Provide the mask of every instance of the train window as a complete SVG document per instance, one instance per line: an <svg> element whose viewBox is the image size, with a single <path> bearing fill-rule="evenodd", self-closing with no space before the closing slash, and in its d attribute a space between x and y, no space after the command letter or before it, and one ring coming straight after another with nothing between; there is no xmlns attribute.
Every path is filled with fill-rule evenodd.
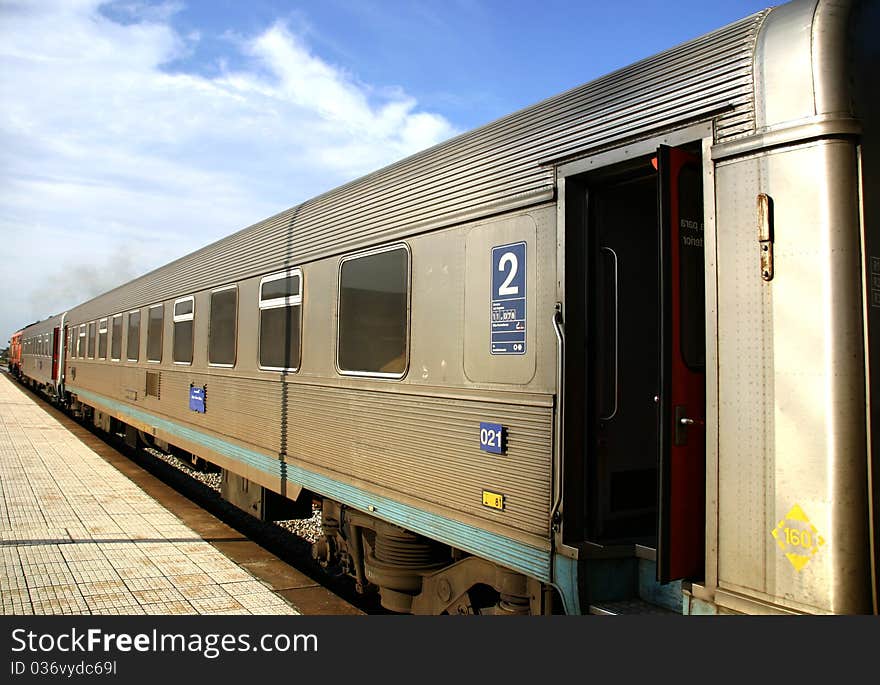
<svg viewBox="0 0 880 685"><path fill-rule="evenodd" d="M111 330L111 361L120 361L121 357L122 339L122 314L113 315Z"/></svg>
<svg viewBox="0 0 880 685"><path fill-rule="evenodd" d="M339 288L338 345L338 369L344 374L401 378L405 373L407 366L408 310L409 298L409 252L407 246L395 246L343 259L340 266Z"/></svg>
<svg viewBox="0 0 880 685"><path fill-rule="evenodd" d="M193 355L194 296L189 296L175 301L173 315L173 363L178 364L192 364Z"/></svg>
<svg viewBox="0 0 880 685"><path fill-rule="evenodd" d="M106 318L99 320L98 333L98 358L106 361L107 354L108 320Z"/></svg>
<svg viewBox="0 0 880 685"><path fill-rule="evenodd" d="M91 321L88 325L87 352L87 358L95 358L96 340L96 323Z"/></svg>
<svg viewBox="0 0 880 685"><path fill-rule="evenodd" d="M141 314L140 310L135 310L128 313L127 351L126 354L127 361L134 362L138 361L139 357L140 335L140 322Z"/></svg>
<svg viewBox="0 0 880 685"><path fill-rule="evenodd" d="M147 347L147 362L161 362L162 358L163 327L164 319L164 304L150 306L148 316Z"/></svg>
<svg viewBox="0 0 880 685"><path fill-rule="evenodd" d="M86 350L86 342L85 344L86 336L86 325L80 325L79 330L77 342L76 355L77 358L84 358Z"/></svg>
<svg viewBox="0 0 880 685"><path fill-rule="evenodd" d="M682 359L690 369L699 371L705 367L705 262L703 242L703 213L701 168L695 164L688 164L679 171L678 187L681 228L679 291L681 313L680 320L680 345Z"/></svg>
<svg viewBox="0 0 880 685"><path fill-rule="evenodd" d="M261 368L273 370L295 370L299 368L301 358L300 341L301 333L302 273L300 269L294 269L264 277L260 283L260 299L259 364Z"/></svg>
<svg viewBox="0 0 880 685"><path fill-rule="evenodd" d="M236 357L237 296L237 286L231 286L216 290L211 293L208 352L209 364L229 367L234 366Z"/></svg>

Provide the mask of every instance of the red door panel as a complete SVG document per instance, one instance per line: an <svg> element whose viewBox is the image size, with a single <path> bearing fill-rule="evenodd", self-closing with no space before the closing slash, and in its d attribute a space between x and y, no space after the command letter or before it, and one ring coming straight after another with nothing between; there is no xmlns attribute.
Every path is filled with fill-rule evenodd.
<svg viewBox="0 0 880 685"><path fill-rule="evenodd" d="M657 577L662 582L685 578L701 579L704 573L705 537L705 317L702 185L700 159L681 149L662 146L658 151L660 278L661 341L660 346L659 457L658 461L659 503L659 523L657 557Z"/></svg>
<svg viewBox="0 0 880 685"><path fill-rule="evenodd" d="M55 327L53 330L52 341L52 380L57 382L59 377L59 356L61 341L61 331L60 327Z"/></svg>

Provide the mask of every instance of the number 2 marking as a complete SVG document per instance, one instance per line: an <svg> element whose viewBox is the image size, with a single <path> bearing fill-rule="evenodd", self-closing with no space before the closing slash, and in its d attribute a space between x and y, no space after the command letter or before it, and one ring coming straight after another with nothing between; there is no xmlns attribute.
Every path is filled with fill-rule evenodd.
<svg viewBox="0 0 880 685"><path fill-rule="evenodd" d="M510 284L516 276L518 269L518 261L516 255L512 252L506 252L499 260L498 270L504 273L506 264L510 263L510 270L506 278L500 287L498 292L498 296L517 295L519 291L518 286L511 286Z"/></svg>

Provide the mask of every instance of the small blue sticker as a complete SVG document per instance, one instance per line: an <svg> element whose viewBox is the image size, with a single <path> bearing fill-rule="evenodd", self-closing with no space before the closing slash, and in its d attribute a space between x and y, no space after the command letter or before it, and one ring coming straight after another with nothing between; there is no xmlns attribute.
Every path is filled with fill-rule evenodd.
<svg viewBox="0 0 880 685"><path fill-rule="evenodd" d="M490 352L494 355L523 355L526 351L526 242L521 242L493 247L491 256L492 278L492 289L490 315Z"/></svg>
<svg viewBox="0 0 880 685"><path fill-rule="evenodd" d="M505 447L505 431L503 426L499 424L480 422L480 449L491 453L500 454L504 453Z"/></svg>
<svg viewBox="0 0 880 685"><path fill-rule="evenodd" d="M193 411L201 413L205 413L206 409L205 405L206 397L206 387L202 387L190 386L189 393L189 408Z"/></svg>

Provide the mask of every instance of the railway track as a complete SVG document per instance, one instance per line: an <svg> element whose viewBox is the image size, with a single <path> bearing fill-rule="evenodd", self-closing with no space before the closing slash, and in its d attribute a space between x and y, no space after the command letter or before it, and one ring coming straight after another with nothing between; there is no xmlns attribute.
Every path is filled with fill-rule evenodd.
<svg viewBox="0 0 880 685"><path fill-rule="evenodd" d="M320 531L320 513L316 509L311 518L267 523L261 521L224 500L220 494L220 472L207 465L195 466L186 460L185 455L166 453L154 448L133 449L125 445L122 434L108 434L74 419L41 396L26 388L45 410L91 448L206 540L296 606L303 614L320 615L382 614L389 613L380 606L377 595L361 595L356 592L352 578L323 568L312 558L311 546Z"/></svg>

